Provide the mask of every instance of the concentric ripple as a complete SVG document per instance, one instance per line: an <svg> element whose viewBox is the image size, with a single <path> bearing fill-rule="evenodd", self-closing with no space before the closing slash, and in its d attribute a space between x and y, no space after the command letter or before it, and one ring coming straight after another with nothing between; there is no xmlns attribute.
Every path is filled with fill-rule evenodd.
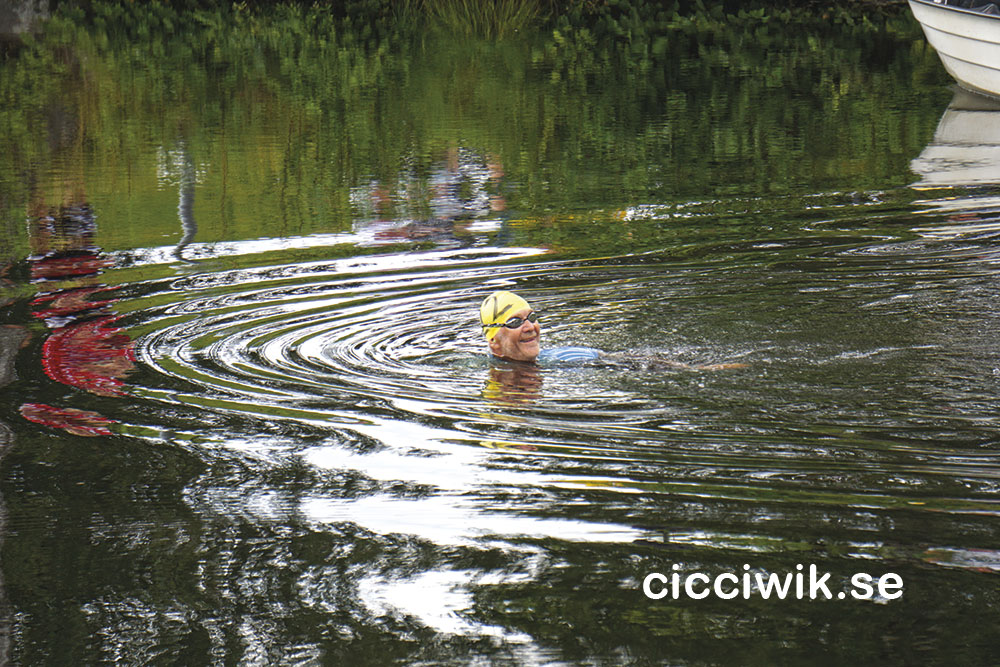
<svg viewBox="0 0 1000 667"><path fill-rule="evenodd" d="M833 245L807 236L703 245L702 249L581 261L531 259L539 251L490 249L426 252L200 274L175 280L128 305L142 313L138 357L162 379L133 389L143 397L216 413L290 422L339 434L344 444L365 439L406 458L415 450L453 456L466 447L487 457L521 453L550 473L543 484L572 488L592 482L611 489L684 495L710 478L719 498L781 497L789 491L836 502L893 507L899 499L883 494L888 483L931 509L993 513L993 502L975 498L993 488L1000 472L995 456L980 447L994 438L995 348L967 326L994 316L992 262L978 255L979 238L960 235L944 246L939 232L845 234L850 218L839 216L844 230ZM589 367L539 368L488 362L475 320L478 302L493 289L518 289L542 312L544 344L589 344L625 358ZM538 485L528 472L505 483ZM434 485L448 489L454 470ZM656 224L658 213L650 208L645 224ZM404 464L390 466L407 482ZM947 310L946 330L937 320ZM378 479L386 473L362 470Z"/></svg>

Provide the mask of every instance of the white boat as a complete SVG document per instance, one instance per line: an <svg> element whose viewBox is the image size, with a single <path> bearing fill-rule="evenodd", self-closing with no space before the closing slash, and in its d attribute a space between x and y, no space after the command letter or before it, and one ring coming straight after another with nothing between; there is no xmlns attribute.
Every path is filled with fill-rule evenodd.
<svg viewBox="0 0 1000 667"><path fill-rule="evenodd" d="M946 70L963 87L976 92L1000 98L1000 2L994 3L987 0L907 0L915 17L921 25L928 41L937 52Z"/></svg>

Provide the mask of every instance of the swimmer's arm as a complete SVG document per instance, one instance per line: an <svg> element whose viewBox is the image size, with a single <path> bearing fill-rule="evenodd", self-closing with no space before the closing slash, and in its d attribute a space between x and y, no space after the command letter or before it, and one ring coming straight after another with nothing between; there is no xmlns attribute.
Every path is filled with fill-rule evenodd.
<svg viewBox="0 0 1000 667"><path fill-rule="evenodd" d="M724 363L701 365L692 367L696 370L712 370L710 371L733 369L740 369L749 367L749 364L736 362L727 362L729 363Z"/></svg>
<svg viewBox="0 0 1000 667"><path fill-rule="evenodd" d="M638 355L633 353L623 352L610 353L601 352L601 360L611 363L640 365L649 368L668 368L684 370L708 370L712 371L719 370L747 368L748 364L742 363L724 363L700 365L693 365L656 355Z"/></svg>
<svg viewBox="0 0 1000 667"><path fill-rule="evenodd" d="M601 360L613 363L632 364L636 364L683 369L692 369L693 367L688 364L656 355L643 355L626 352L619 352L609 353L601 351Z"/></svg>

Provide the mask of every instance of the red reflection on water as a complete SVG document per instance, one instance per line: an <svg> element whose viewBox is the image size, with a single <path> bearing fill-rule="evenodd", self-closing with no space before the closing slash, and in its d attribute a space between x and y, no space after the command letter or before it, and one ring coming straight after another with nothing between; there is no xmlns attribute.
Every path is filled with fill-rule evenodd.
<svg viewBox="0 0 1000 667"><path fill-rule="evenodd" d="M69 408L59 408L45 404L35 403L27 403L20 406L20 414L27 420L40 424L61 429L76 435L91 437L112 434L108 426L117 422L95 412Z"/></svg>
<svg viewBox="0 0 1000 667"><path fill-rule="evenodd" d="M44 322L51 331L42 347L42 364L45 374L56 382L100 396L124 396L125 376L135 367L134 343L123 328L116 324L120 317L112 308L118 298L101 298L112 295L114 288L101 284L99 274L113 263L93 245L96 226L90 207L84 203L63 206L37 216L31 224L31 239L34 255L29 260L32 281L39 286L39 295L31 302L34 317ZM74 434L90 436L111 434L108 425L116 422L95 412L53 406L42 403L28 403L21 406L21 414L29 421L61 429Z"/></svg>
<svg viewBox="0 0 1000 667"><path fill-rule="evenodd" d="M120 317L116 315L107 315L54 330L44 343L42 361L45 373L55 381L103 396L123 396L124 376L134 367L135 361L133 341L115 323Z"/></svg>

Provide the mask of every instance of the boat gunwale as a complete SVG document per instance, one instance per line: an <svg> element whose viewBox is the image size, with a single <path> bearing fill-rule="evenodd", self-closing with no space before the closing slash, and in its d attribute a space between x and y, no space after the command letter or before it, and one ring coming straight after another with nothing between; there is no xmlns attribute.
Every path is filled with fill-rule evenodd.
<svg viewBox="0 0 1000 667"><path fill-rule="evenodd" d="M993 20L1000 20L1000 14L989 14L973 11L970 9L944 4L933 2L933 0L909 0L910 3L936 8L977 17Z"/></svg>

